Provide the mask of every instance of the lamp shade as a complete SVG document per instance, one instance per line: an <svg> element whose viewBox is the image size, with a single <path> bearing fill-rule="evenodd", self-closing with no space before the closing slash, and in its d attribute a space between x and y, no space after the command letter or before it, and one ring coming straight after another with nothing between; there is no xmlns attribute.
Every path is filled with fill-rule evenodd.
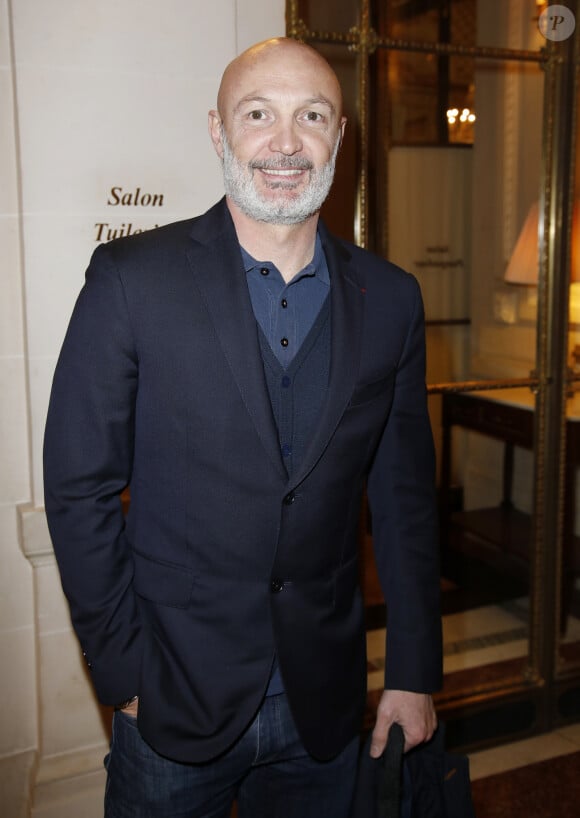
<svg viewBox="0 0 580 818"><path fill-rule="evenodd" d="M534 285L538 284L539 268L538 234L539 206L537 202L531 206L515 246L504 275L505 281L511 283ZM570 276L571 282L580 282L580 206L577 201L574 206L572 230L571 267Z"/></svg>

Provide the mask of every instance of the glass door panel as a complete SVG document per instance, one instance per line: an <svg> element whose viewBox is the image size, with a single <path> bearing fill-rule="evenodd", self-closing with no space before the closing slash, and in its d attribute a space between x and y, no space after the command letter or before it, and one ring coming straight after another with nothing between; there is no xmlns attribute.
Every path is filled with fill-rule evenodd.
<svg viewBox="0 0 580 818"><path fill-rule="evenodd" d="M299 3L288 1L288 31L320 49L337 71L344 88L349 135L333 194L323 214L331 229L388 258L416 275L425 301L429 408L437 449L445 647L445 685L436 702L455 746L474 746L498 737L547 729L552 719L555 674L568 704L579 699L580 639L575 620L580 594L574 551L558 545L571 531L580 532L571 480L558 477L557 457L549 446L561 417L575 459L575 431L557 410L559 352L552 340L568 330L557 322L557 281L563 275L552 258L560 197L567 195L567 180L556 176L564 112L554 101L569 80L558 78L559 48L547 45L538 28L539 5L533 0L361 0L357 3L305 0ZM369 702L379 695L382 677L385 612L372 562L372 522L365 507L361 513L362 577L368 616ZM580 317L570 325L570 345L580 342ZM566 520L556 513L567 491Z"/></svg>

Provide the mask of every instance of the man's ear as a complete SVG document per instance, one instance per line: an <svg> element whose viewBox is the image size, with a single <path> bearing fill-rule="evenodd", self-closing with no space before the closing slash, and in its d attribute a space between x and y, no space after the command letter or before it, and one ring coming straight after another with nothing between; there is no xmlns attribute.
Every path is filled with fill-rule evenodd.
<svg viewBox="0 0 580 818"><path fill-rule="evenodd" d="M210 110L208 114L208 130L215 150L220 159L223 159L222 125L222 120L217 110Z"/></svg>
<svg viewBox="0 0 580 818"><path fill-rule="evenodd" d="M340 128L340 144L341 146L344 139L345 128L347 123L347 118L344 116L341 117Z"/></svg>

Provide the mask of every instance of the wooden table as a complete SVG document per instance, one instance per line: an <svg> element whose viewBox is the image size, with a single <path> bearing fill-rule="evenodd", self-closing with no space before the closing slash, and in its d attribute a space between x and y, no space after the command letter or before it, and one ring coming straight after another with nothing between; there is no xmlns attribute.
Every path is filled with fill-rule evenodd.
<svg viewBox="0 0 580 818"><path fill-rule="evenodd" d="M514 448L518 446L528 450L533 448L535 397L528 388L519 388L467 393L444 393L442 407L441 515L443 549L451 547L454 532L461 532L461 541L466 550L497 568L518 576L529 576L529 558L532 530L531 515L516 509L512 501ZM497 507L450 513L450 497L452 442L452 429L455 425L493 438L504 443L502 486L502 499ZM565 514L563 540L561 625L564 630L573 594L575 577L580 573L580 538L574 535L576 492L576 474L580 461L580 394L577 393L567 404L566 442L567 458L565 473Z"/></svg>

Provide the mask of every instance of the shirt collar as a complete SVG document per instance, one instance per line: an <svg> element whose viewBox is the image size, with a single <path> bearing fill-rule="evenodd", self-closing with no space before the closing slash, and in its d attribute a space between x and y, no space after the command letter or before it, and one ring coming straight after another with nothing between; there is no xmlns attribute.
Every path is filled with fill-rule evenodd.
<svg viewBox="0 0 580 818"><path fill-rule="evenodd" d="M305 276L312 276L317 278L323 283L329 285L330 281L327 263L319 233L317 231L313 258L291 281L295 281ZM240 248L246 274L255 268L268 267L277 269L271 261L259 261L255 259L240 245Z"/></svg>

